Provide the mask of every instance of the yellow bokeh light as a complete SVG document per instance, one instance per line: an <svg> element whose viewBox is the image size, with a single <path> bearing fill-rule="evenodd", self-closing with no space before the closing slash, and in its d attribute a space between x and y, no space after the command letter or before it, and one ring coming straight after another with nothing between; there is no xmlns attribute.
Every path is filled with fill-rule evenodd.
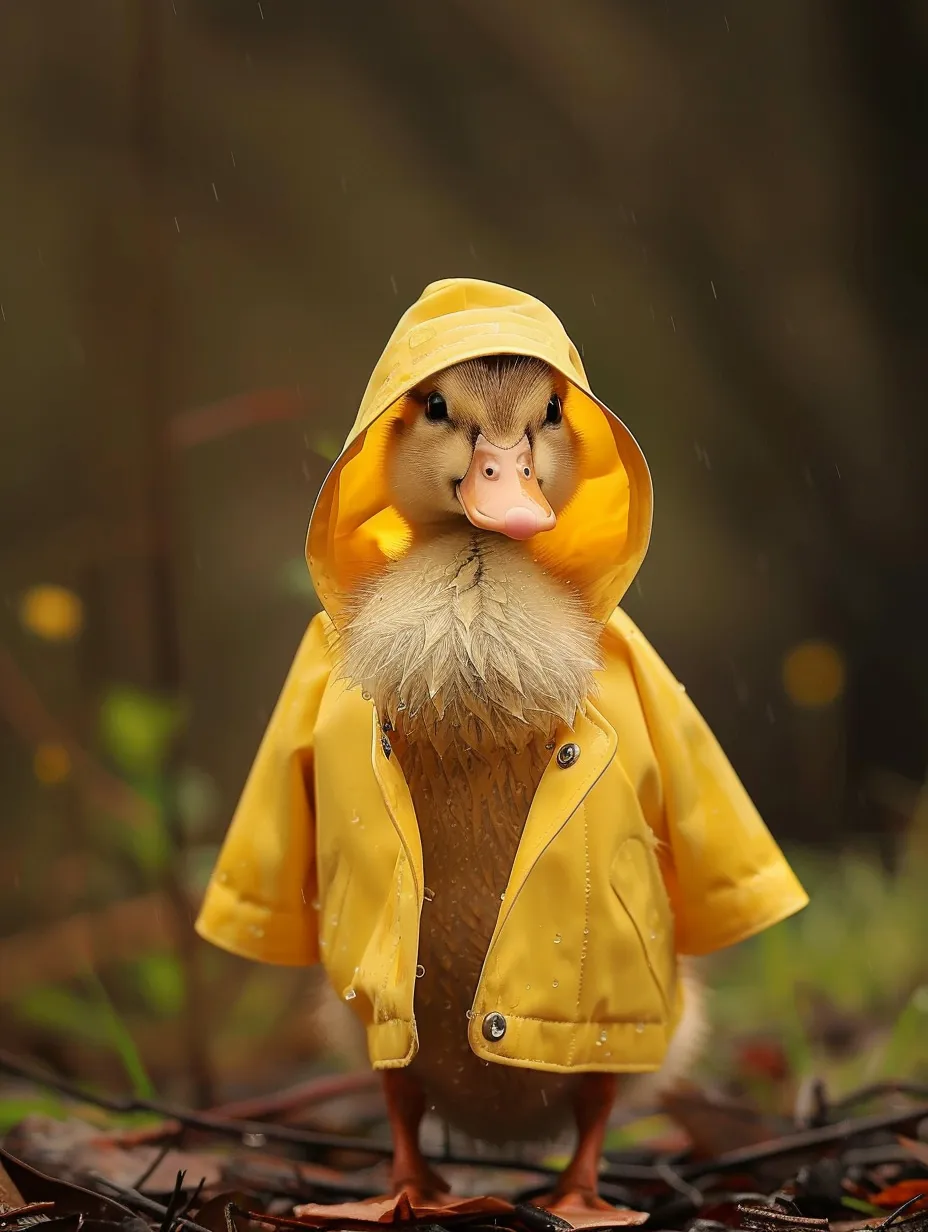
<svg viewBox="0 0 928 1232"><path fill-rule="evenodd" d="M786 693L795 705L808 708L820 708L831 704L843 693L845 682L845 664L840 652L831 644L821 641L806 641L789 651L783 662L783 682Z"/></svg>
<svg viewBox="0 0 928 1232"><path fill-rule="evenodd" d="M72 765L70 755L66 747L59 743L53 742L44 742L35 749L33 765L35 776L42 784L51 785L61 783L69 777Z"/></svg>
<svg viewBox="0 0 928 1232"><path fill-rule="evenodd" d="M61 586L53 585L39 585L28 590L23 597L20 608L21 622L31 633L50 641L69 641L77 637L83 625L84 611L81 599L73 592Z"/></svg>

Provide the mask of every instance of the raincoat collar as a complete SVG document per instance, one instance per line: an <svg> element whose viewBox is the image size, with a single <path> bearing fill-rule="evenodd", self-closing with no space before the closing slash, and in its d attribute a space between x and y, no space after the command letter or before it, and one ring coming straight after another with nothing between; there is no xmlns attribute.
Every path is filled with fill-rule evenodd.
<svg viewBox="0 0 928 1232"><path fill-rule="evenodd" d="M479 357L514 355L532 357L547 363L569 382L563 412L579 444L579 485L576 495L561 513L556 527L527 541L529 550L538 563L581 590L593 615L605 622L630 586L646 554L651 531L653 494L645 456L626 426L592 393L578 352L555 313L532 296L501 285L473 279L453 278L431 283L400 320L372 374L350 433L317 498L306 538L306 560L319 600L336 625L346 594L389 561L401 558L411 542L411 529L391 503L384 460L390 421L401 412L405 397L424 380L451 365Z"/></svg>

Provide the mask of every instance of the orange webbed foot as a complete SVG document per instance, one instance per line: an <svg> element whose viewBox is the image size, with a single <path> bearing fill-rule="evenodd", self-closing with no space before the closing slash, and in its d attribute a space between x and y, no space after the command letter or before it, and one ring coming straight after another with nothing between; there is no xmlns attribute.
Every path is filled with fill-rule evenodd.
<svg viewBox="0 0 928 1232"><path fill-rule="evenodd" d="M553 1192L533 1200L533 1204L563 1219L575 1228L642 1224L647 1218L647 1213L626 1208L616 1207L599 1196L595 1189L564 1187L558 1186Z"/></svg>
<svg viewBox="0 0 928 1232"><path fill-rule="evenodd" d="M580 1209L592 1211L612 1211L617 1209L598 1195L595 1191L575 1189L561 1190L556 1189L549 1194L537 1199L536 1204L553 1213L558 1213L563 1209Z"/></svg>

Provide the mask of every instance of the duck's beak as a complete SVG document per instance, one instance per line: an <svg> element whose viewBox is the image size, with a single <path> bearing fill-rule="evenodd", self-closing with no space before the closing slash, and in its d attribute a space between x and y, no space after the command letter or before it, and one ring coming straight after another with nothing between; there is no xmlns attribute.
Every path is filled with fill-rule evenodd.
<svg viewBox="0 0 928 1232"><path fill-rule="evenodd" d="M552 529L556 522L556 516L544 496L535 476L531 446L526 435L515 445L505 449L492 444L481 433L477 438L468 472L456 488L458 498L469 521L478 528L502 533L513 539L524 540L539 532Z"/></svg>

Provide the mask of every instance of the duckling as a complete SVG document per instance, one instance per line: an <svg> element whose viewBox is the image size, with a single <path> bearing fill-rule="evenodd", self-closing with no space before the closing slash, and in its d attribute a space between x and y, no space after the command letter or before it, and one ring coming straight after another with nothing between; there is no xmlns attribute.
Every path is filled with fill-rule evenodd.
<svg viewBox="0 0 928 1232"><path fill-rule="evenodd" d="M742 941L804 908L809 899L686 689L619 605L645 559L651 532L654 493L645 457L627 427L591 390L578 349L548 306L519 290L475 279L449 278L431 283L401 317L371 375L351 431L316 500L305 540L306 561L321 608L309 621L254 760L197 917L199 935L237 955L266 963L324 966L331 988L364 1027L369 1061L383 1075L394 1138L393 1186L425 1200L446 1188L421 1155L418 1128L427 1107L481 1140L519 1142L548 1138L574 1119L577 1149L547 1204L599 1206L596 1179L605 1126L614 1102L669 1083L690 1064L701 1038L701 997L683 963Z"/></svg>
<svg viewBox="0 0 928 1232"><path fill-rule="evenodd" d="M425 886L415 1000L419 1048L409 1067L385 1070L384 1085L394 1139L393 1186L431 1201L448 1187L424 1159L417 1138L426 1108L470 1137L496 1144L550 1141L575 1120L578 1148L547 1203L598 1207L597 1176L605 1128L617 1097L629 1098L643 1080L660 1089L692 1065L705 1029L699 985L693 972L685 973L686 1007L663 1068L654 1080L599 1073L560 1073L487 1063L473 1054L462 1026L470 1010L528 812L551 753L557 724L571 725L588 698L595 698L602 629L575 588L542 570L526 549L531 538L552 528L577 489L577 439L562 412L565 380L539 359L499 356L464 361L444 370L408 395L391 426L385 458L393 504L413 530L408 552L349 594L337 637L342 677L368 694L390 737L410 792L421 835Z"/></svg>

